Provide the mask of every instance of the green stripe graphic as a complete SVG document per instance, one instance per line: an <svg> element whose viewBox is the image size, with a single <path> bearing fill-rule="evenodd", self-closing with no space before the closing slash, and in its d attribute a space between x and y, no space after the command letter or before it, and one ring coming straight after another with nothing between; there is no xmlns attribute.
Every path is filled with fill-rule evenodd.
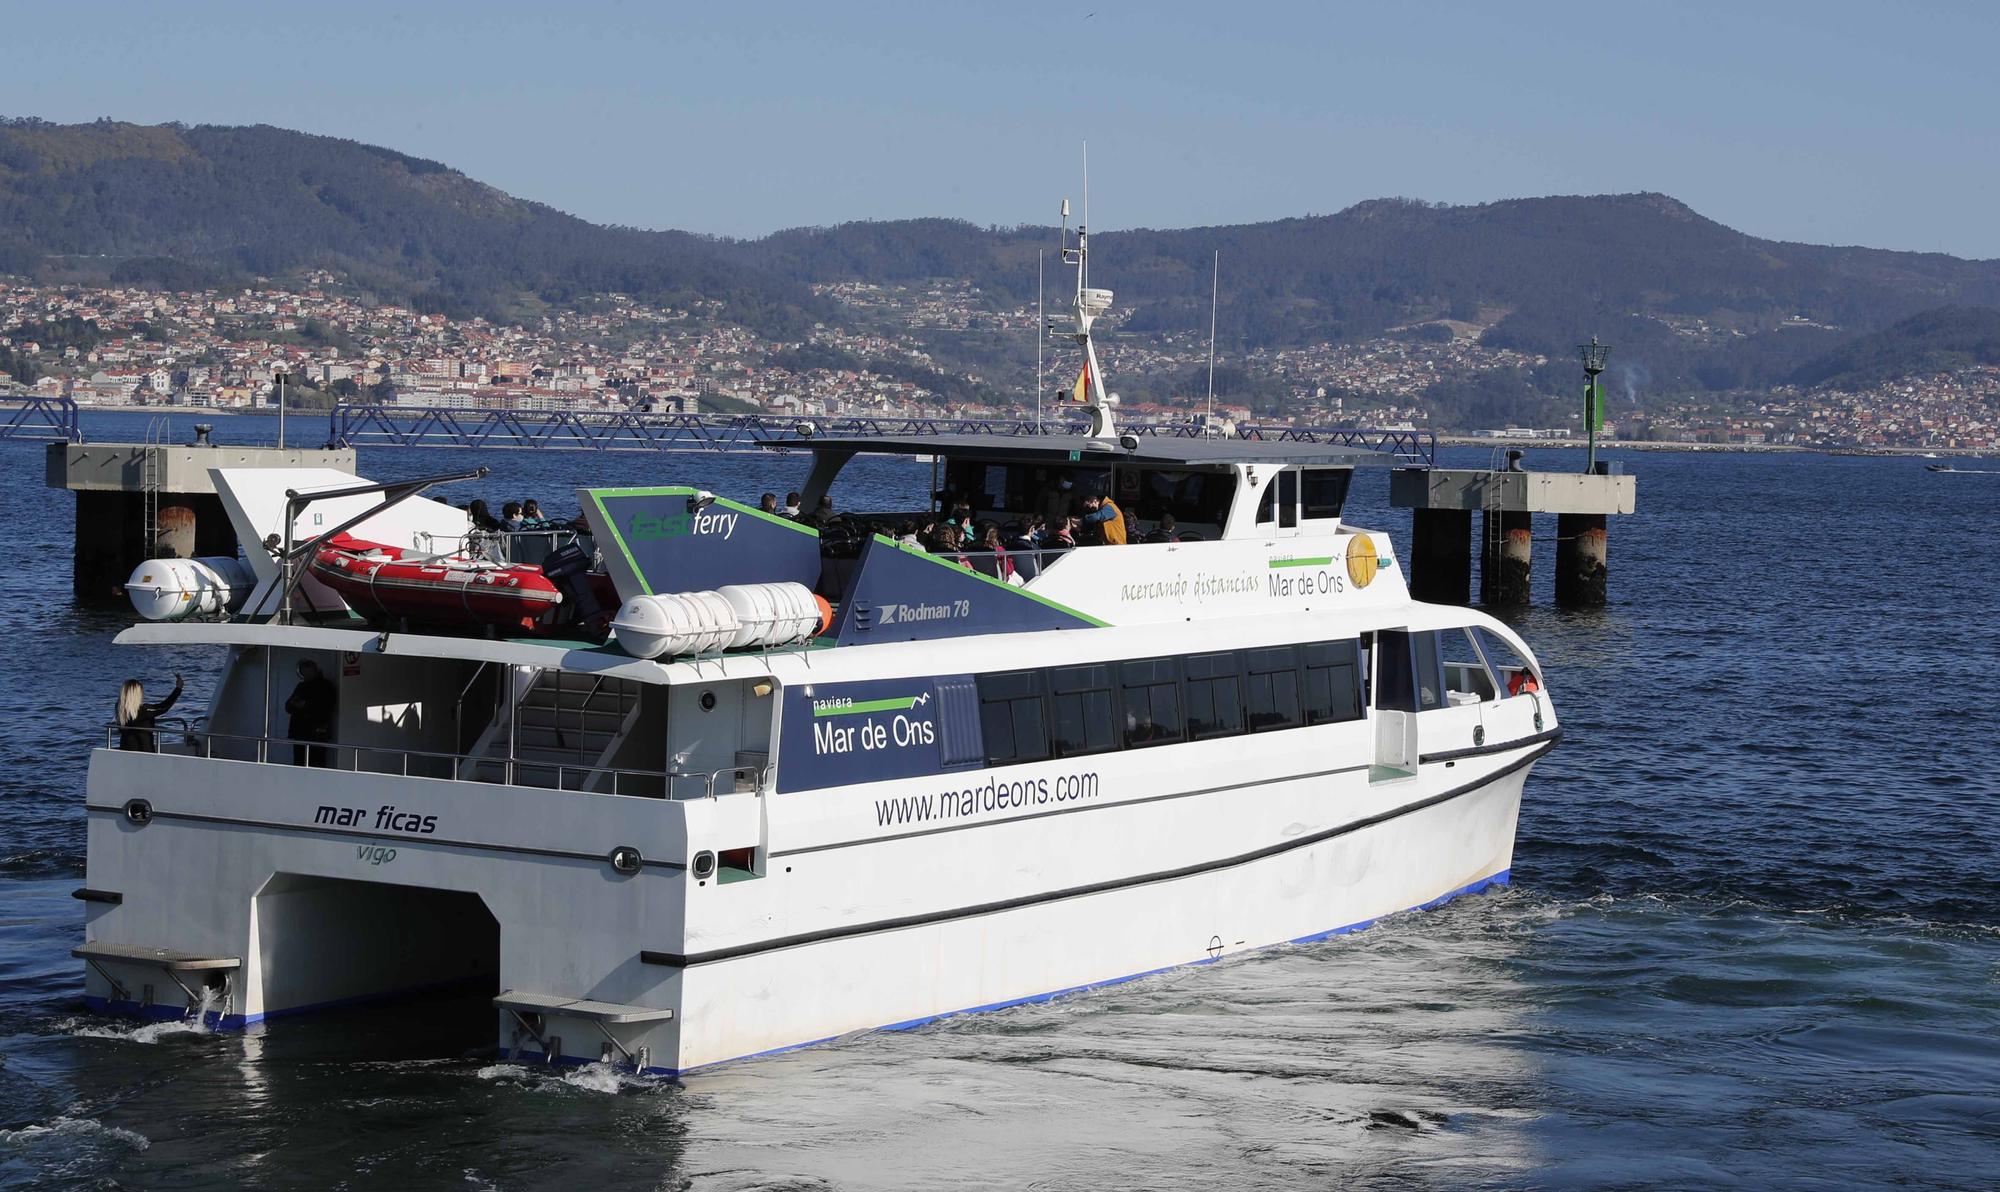
<svg viewBox="0 0 2000 1192"><path fill-rule="evenodd" d="M906 710L913 707L916 701L915 697L901 697L859 702L850 705L827 707L815 707L814 718L873 713L883 711Z"/></svg>
<svg viewBox="0 0 2000 1192"><path fill-rule="evenodd" d="M1268 566L1272 569L1311 566L1321 566L1331 564L1334 560L1330 557L1312 558L1274 559L1269 560Z"/></svg>

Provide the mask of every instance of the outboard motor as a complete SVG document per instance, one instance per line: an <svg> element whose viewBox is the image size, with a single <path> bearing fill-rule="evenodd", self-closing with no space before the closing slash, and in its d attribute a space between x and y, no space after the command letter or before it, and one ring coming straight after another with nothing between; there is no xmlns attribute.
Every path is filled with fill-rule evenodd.
<svg viewBox="0 0 2000 1192"><path fill-rule="evenodd" d="M599 600L589 577L594 559L594 552L586 549L577 541L572 542L550 553L540 564L544 575L562 593L565 618L579 624L598 625L606 619L611 609Z"/></svg>

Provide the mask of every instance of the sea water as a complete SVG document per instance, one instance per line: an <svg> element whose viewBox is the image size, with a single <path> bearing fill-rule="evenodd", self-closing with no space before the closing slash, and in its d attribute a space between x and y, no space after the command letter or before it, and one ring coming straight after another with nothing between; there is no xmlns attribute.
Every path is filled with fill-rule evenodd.
<svg viewBox="0 0 2000 1192"><path fill-rule="evenodd" d="M597 1066L560 1070L500 1063L482 1003L433 998L393 1012L341 1011L236 1032L139 1026L81 1014L81 940L85 766L125 676L161 690L183 671L192 711L205 701L215 660L207 650L112 649L128 612L77 607L68 596L71 497L43 489L39 445L0 444L7 563L0 572L0 1055L0 1186L517 1188L1698 1187L1992 1186L2000 1176L2000 587L2000 478L1932 474L1910 459L1621 453L1639 480L1639 513L1610 527L1610 607L1582 613L1549 608L1553 518L1537 527L1537 605L1512 617L1545 662L1568 736L1529 778L1511 887L1310 946L1278 948L1033 1006L840 1042L665 1082ZM490 465L493 477L440 494L572 509L576 485L689 482L742 500L802 483L806 458L366 448L360 469L378 480ZM926 489L928 464L862 464L835 497L850 506ZM1407 516L1386 508L1386 475L1361 474L1349 517L1407 544ZM145 417L89 417L97 440L143 438ZM270 420L222 418L218 441L269 440ZM1576 453L1530 452L1530 468L1576 469ZM1445 462L1484 467L1487 452L1464 450Z"/></svg>

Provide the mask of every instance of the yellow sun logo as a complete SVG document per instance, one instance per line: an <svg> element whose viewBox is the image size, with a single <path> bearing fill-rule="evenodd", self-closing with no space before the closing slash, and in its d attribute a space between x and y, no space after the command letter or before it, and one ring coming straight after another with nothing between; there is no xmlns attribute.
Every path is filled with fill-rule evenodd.
<svg viewBox="0 0 2000 1192"><path fill-rule="evenodd" d="M1350 544L1346 558L1347 574L1356 588L1366 588L1376 576L1379 566L1377 553L1370 537L1366 535L1356 535Z"/></svg>

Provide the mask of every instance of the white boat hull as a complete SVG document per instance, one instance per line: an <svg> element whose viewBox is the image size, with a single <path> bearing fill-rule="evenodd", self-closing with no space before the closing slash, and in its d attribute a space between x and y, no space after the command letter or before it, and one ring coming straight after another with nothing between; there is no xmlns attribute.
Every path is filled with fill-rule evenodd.
<svg viewBox="0 0 2000 1192"><path fill-rule="evenodd" d="M950 1014L1013 1005L1260 947L1354 930L1385 916L1507 881L1524 776L1548 743L1542 740L1373 785L1362 767L1303 777L1249 774L1232 785L822 844L800 829L790 853L775 832L768 875L731 884L697 879L681 861L705 841L734 839L803 798L835 818L846 814L838 793L659 801L101 750L93 760L89 886L121 900L90 903L92 945L146 945L242 962L204 1006L223 1026L457 981L673 1012L669 1019L610 1026L553 1013L527 1020L496 1010L498 1043L517 1055L575 1061L610 1059L669 1073L812 1043L860 1029L909 1026ZM96 1008L181 1016L200 992L145 966L98 960L86 972L88 998ZM621 844L649 858L637 875L618 874L605 858ZM154 804L150 823L131 824L122 805L140 796ZM1108 769L1105 781L1135 786L1152 776ZM329 823L326 806L361 811L355 824Z"/></svg>

